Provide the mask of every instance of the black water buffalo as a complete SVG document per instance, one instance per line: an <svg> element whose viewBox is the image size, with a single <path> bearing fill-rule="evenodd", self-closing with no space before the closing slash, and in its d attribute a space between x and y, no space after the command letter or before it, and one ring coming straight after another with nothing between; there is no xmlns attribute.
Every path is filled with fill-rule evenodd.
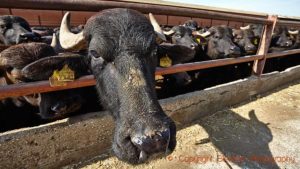
<svg viewBox="0 0 300 169"><path fill-rule="evenodd" d="M19 16L3 15L4 16L0 16L0 44L9 45L18 44L23 42L32 41L38 41L41 39L40 38L39 34L32 32L30 27L27 21Z"/></svg>
<svg viewBox="0 0 300 169"><path fill-rule="evenodd" d="M192 30L193 31L195 31L199 29L198 23L194 20L187 20L187 22L186 20L182 26L186 27Z"/></svg>
<svg viewBox="0 0 300 169"><path fill-rule="evenodd" d="M214 26L208 29L206 32L198 34L199 35L206 38L207 42L205 53L208 58L211 59L219 59L224 58L237 57L241 55L241 51L239 47L233 43L233 36L232 29L227 26L221 25L223 26ZM206 57L205 56L201 56L204 57Z"/></svg>
<svg viewBox="0 0 300 169"><path fill-rule="evenodd" d="M199 42L200 42L203 47L203 51L199 50L195 58L195 61L204 61L208 60L229 58L241 56L241 51L239 47L233 42L233 34L232 29L227 26L213 26L206 30L194 32L194 36L197 38L201 38ZM193 77L191 86L189 87L193 90L197 90L231 81L236 78L235 72L236 70L234 66L230 65L226 66L218 67L208 69L198 70L190 72L191 76Z"/></svg>
<svg viewBox="0 0 300 169"><path fill-rule="evenodd" d="M274 52L279 52L287 50L296 49L300 47L299 31L297 30L292 30L285 26L278 26L280 27L275 27L272 37L271 44L269 48L269 52L273 53ZM288 67L295 65L297 65L298 62L299 64L299 59L296 58L298 57L292 56L288 56L284 57L281 57L268 59L265 65L264 72L280 71L284 70Z"/></svg>
<svg viewBox="0 0 300 169"><path fill-rule="evenodd" d="M167 43L163 43L159 45L158 56L159 58L163 57L167 55L171 58L172 62L172 65L182 63L188 62L194 59L196 53L198 49L198 44L196 43L194 38L192 34L192 30L189 28L185 26L173 26L169 31L165 31L163 32L166 37L166 39Z"/></svg>
<svg viewBox="0 0 300 169"><path fill-rule="evenodd" d="M249 24L249 25L242 27L239 28L242 30L249 30L253 31L255 39L256 38L260 38L262 36L263 26L264 25L258 24Z"/></svg>
<svg viewBox="0 0 300 169"><path fill-rule="evenodd" d="M244 30L240 29L234 29L233 31L234 41L239 47L241 50L241 54L244 55L255 54L257 50L257 48L258 42L259 44L258 38L256 38L253 31L249 29Z"/></svg>
<svg viewBox="0 0 300 169"><path fill-rule="evenodd" d="M294 44L293 40L290 36L289 32L288 27L284 26L280 26L275 28L273 33L271 42L270 46L270 50L271 52L276 51L280 51L288 49Z"/></svg>
<svg viewBox="0 0 300 169"><path fill-rule="evenodd" d="M272 52L281 51L286 50L295 49L299 47L299 31L297 30L290 30L288 27L284 26L280 26L275 28L272 37L272 39L269 51Z"/></svg>
<svg viewBox="0 0 300 169"><path fill-rule="evenodd" d="M66 63L73 71L74 69L77 77L88 74L88 68L85 63L82 56L74 54L64 54L56 56L54 49L49 45L42 43L24 43L22 44L15 45L1 52L0 57L0 68L4 73L3 77L6 79L7 85L25 82L43 80L48 80L54 70L60 70ZM38 93L31 95L19 97L12 100L16 107L22 107L26 103L39 108L40 110L39 114L44 119L55 119L63 117L80 110L85 100L80 94L82 91L73 89L73 90L60 91L51 93Z"/></svg>
<svg viewBox="0 0 300 169"><path fill-rule="evenodd" d="M102 104L107 110L111 112L116 121L115 135L112 148L114 153L120 159L132 163L144 162L151 155L156 153L173 151L176 142L175 139L176 131L174 123L164 112L158 102L155 91L154 76L157 60L157 47L155 31L149 20L143 15L136 11L128 9L117 8L113 9L104 10L90 18L87 22L83 32L76 34L71 33L68 28L69 12L64 16L60 31L60 40L61 46L67 49L75 49L88 47L88 54L87 58L91 69L96 79L96 85Z"/></svg>
<svg viewBox="0 0 300 169"><path fill-rule="evenodd" d="M164 31L164 35L165 34L167 38L166 38L170 43L171 44L166 44L164 43L159 46L159 55L158 53L159 58L164 57L167 55L172 61L172 65L189 62L194 59L196 53L198 49L198 44L196 43L192 34L193 31L190 27L186 26L174 26L168 31ZM190 83L191 81L191 77L185 72L180 72L182 73L178 73L165 76L166 86L166 88L176 88L179 86L184 86ZM191 24L188 26L192 26L192 24ZM189 24L187 22L186 25L187 25ZM166 84L169 83L170 85Z"/></svg>
<svg viewBox="0 0 300 169"><path fill-rule="evenodd" d="M174 26L172 29L164 33L171 42L173 44L180 45L188 47L192 49L196 49L198 45L194 40L192 33L193 31L189 28L185 26Z"/></svg>

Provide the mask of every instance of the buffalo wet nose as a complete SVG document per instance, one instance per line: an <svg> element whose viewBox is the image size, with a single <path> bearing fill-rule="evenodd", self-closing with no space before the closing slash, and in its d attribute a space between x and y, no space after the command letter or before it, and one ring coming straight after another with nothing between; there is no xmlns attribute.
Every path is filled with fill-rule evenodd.
<svg viewBox="0 0 300 169"><path fill-rule="evenodd" d="M287 45L287 47L292 45L293 44L289 41L288 40L285 44L286 47Z"/></svg>
<svg viewBox="0 0 300 169"><path fill-rule="evenodd" d="M235 50L237 48L234 46L230 46L230 50Z"/></svg>
<svg viewBox="0 0 300 169"><path fill-rule="evenodd" d="M56 113L58 113L66 110L66 105L61 104L57 103L58 104L55 104L51 106L51 110Z"/></svg>
<svg viewBox="0 0 300 169"><path fill-rule="evenodd" d="M140 156L140 158L146 154L147 156L152 154L162 152L166 152L170 139L170 130L168 129L164 129L166 130L152 132L152 134L138 134L134 136L131 138L131 142L138 148L141 153Z"/></svg>
<svg viewBox="0 0 300 169"><path fill-rule="evenodd" d="M240 54L240 49L239 48L235 46L231 46L230 49L230 53L232 54L236 54L236 55Z"/></svg>
<svg viewBox="0 0 300 169"><path fill-rule="evenodd" d="M196 45L195 44L191 44L190 47L193 49L195 49Z"/></svg>
<svg viewBox="0 0 300 169"><path fill-rule="evenodd" d="M19 42L34 41L38 41L40 39L40 35L36 33L30 32L26 33L23 33L19 35Z"/></svg>
<svg viewBox="0 0 300 169"><path fill-rule="evenodd" d="M258 49L253 45L247 45L246 48L246 50L252 51Z"/></svg>

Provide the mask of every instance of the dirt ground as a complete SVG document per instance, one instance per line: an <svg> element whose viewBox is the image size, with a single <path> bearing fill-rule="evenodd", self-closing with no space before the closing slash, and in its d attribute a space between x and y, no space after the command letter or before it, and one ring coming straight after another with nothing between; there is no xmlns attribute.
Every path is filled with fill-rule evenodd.
<svg viewBox="0 0 300 169"><path fill-rule="evenodd" d="M218 169L229 168L233 168L252 169L257 168L276 169L281 168L292 169L296 169L300 168L300 80L294 83L262 96L252 99L252 101L223 111L218 112L208 117L199 120L188 126L186 126L177 132L177 146L174 152L168 156L157 159L142 165L132 166L120 161L115 157L108 154L96 158L90 161L81 163L68 168L76 168L91 169L102 168L106 169L117 168L135 168L140 169L149 168L178 169L183 168L187 169L208 168Z"/></svg>

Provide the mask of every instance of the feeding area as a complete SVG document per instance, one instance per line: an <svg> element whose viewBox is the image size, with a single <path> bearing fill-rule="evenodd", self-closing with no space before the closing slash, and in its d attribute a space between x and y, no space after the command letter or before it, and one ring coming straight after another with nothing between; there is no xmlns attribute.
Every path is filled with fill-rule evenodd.
<svg viewBox="0 0 300 169"><path fill-rule="evenodd" d="M286 84L300 80L300 20L296 19L256 13L249 13L181 4L156 2L116 1L28 0L2 1L0 5L0 144L0 168L57 168L91 159L96 156L109 152L119 160L129 165L142 165L149 162L157 156L161 158L171 154L176 146L176 133L180 130L190 130L183 127L205 118L209 118L207 122L199 121L211 133L215 132L214 119L207 117L218 111L231 107ZM234 127L239 123L230 124L231 113L223 119L229 123L222 121L223 115L217 115L216 122ZM249 117L259 122L253 111ZM225 135L234 134L224 131ZM214 138L209 139L214 143Z"/></svg>

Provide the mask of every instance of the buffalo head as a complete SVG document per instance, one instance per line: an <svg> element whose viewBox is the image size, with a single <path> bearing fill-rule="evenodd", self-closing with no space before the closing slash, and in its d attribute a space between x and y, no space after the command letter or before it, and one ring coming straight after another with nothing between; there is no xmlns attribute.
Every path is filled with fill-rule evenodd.
<svg viewBox="0 0 300 169"><path fill-rule="evenodd" d="M96 87L103 106L112 113L116 121L115 134L113 144L113 151L118 158L131 163L137 163L145 161L150 155L163 152L168 152L173 150L175 146L175 135L176 131L174 123L164 112L158 102L155 91L154 78L154 74L157 61L157 49L155 28L145 16L134 10L116 8L105 10L95 15L88 20L82 33L74 34L69 31L69 12L64 16L60 31L60 42L62 47L69 49L77 49L87 47L88 53L88 63L96 79Z"/></svg>
<svg viewBox="0 0 300 169"><path fill-rule="evenodd" d="M213 26L205 32L199 35L206 38L207 38L207 50L206 54L207 54L209 58L214 59L231 57L235 57L240 56L241 50L240 52L240 48L236 46L233 42L233 38L232 29L226 26Z"/></svg>
<svg viewBox="0 0 300 169"><path fill-rule="evenodd" d="M271 46L274 47L283 48L281 49L290 48L293 44L294 42L292 37L290 36L288 28L285 26L279 26L281 27L276 27L272 36Z"/></svg>
<svg viewBox="0 0 300 169"><path fill-rule="evenodd" d="M41 39L40 38L39 34L35 33L32 32L30 27L27 21L21 17L8 15L3 15L5 16L0 16L0 43L7 45L19 44L20 43L30 41L38 41Z"/></svg>
<svg viewBox="0 0 300 169"><path fill-rule="evenodd" d="M255 38L254 33L253 31L249 29L245 30L240 29L238 30L233 30L234 41L240 48L242 53L245 54L255 54L257 49L257 46L259 42L257 38Z"/></svg>

